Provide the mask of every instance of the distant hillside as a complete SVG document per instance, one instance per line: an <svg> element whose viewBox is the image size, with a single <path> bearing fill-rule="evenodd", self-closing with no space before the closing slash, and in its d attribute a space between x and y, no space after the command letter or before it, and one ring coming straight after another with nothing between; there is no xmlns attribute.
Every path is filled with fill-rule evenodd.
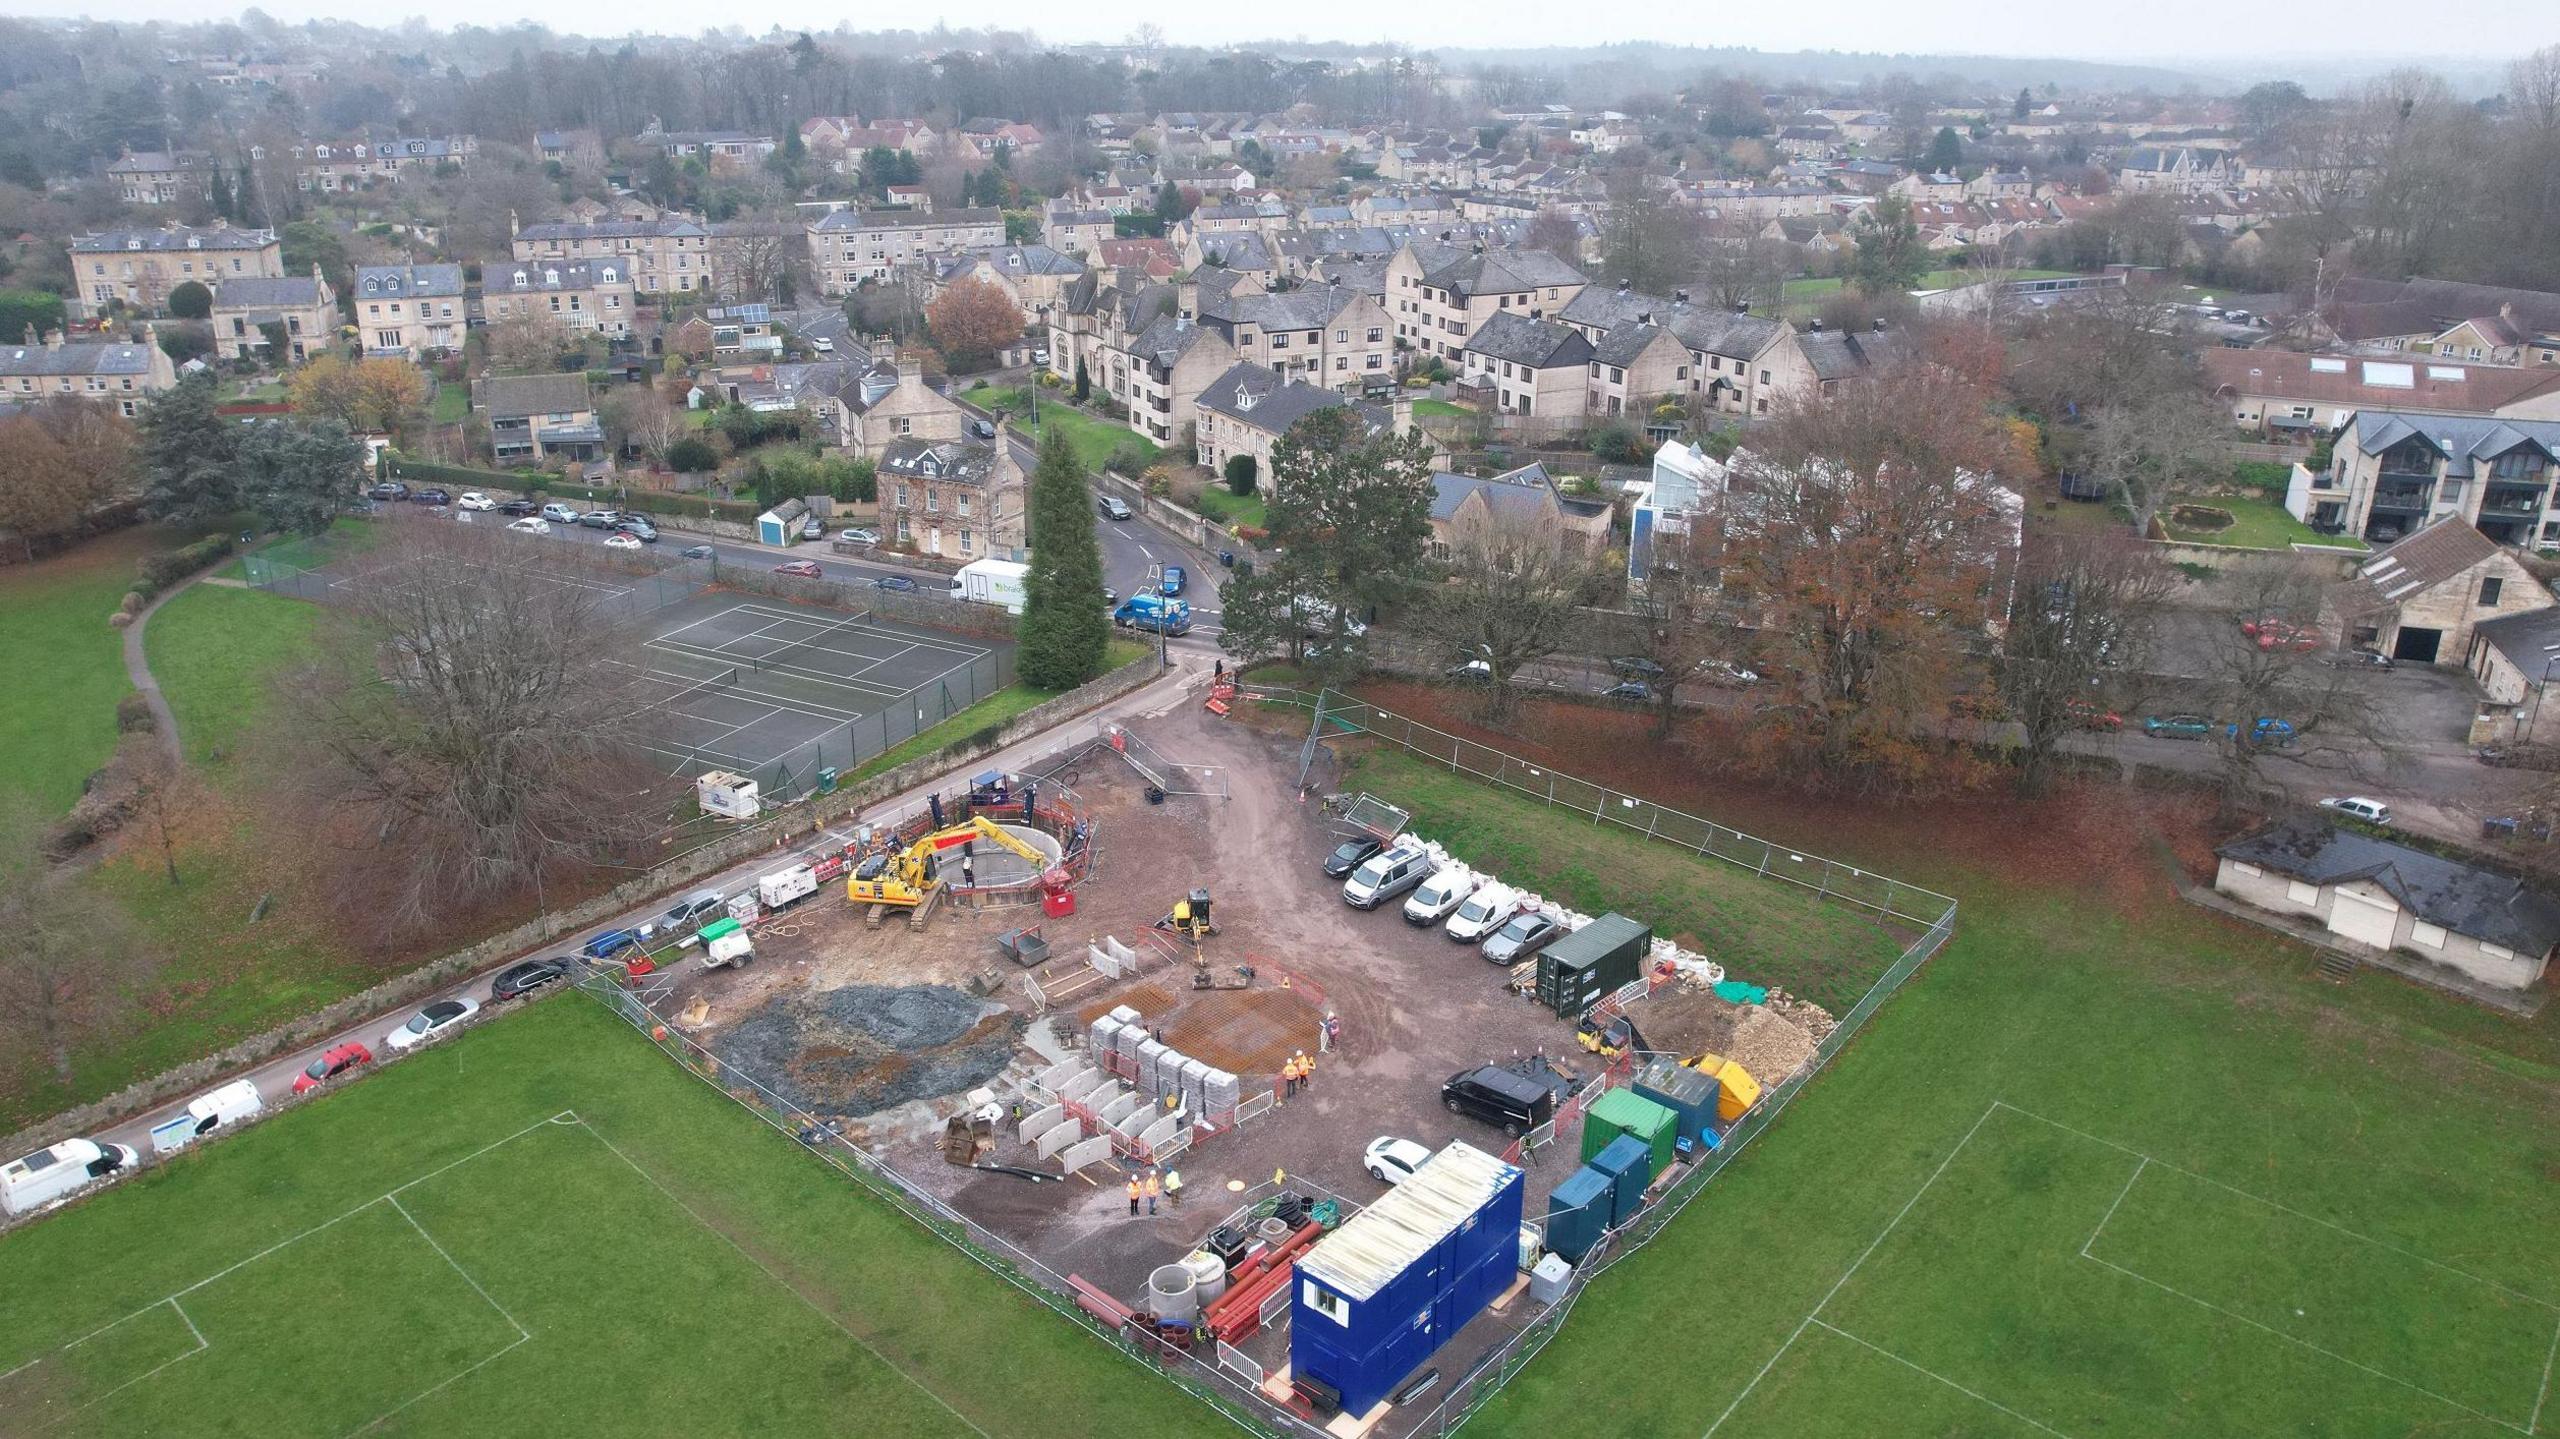
<svg viewBox="0 0 2560 1439"><path fill-rule="evenodd" d="M2190 87L2219 89L2192 73L2158 67L2067 59L1826 51L1767 52L1748 48L1676 46L1644 41L1601 46L1522 49L1433 49L1444 65L1454 69L1493 64L1564 73L1587 67L1655 72L1667 84L1685 83L1707 69L1754 74L1774 83L1797 82L1847 85L1900 72L1922 79L1954 75L1967 84L2001 92L2052 84L2068 92L2178 91Z"/></svg>

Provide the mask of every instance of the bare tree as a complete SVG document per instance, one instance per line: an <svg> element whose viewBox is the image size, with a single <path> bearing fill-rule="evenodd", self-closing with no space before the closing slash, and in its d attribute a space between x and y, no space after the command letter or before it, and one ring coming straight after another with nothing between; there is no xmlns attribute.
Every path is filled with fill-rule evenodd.
<svg viewBox="0 0 2560 1439"><path fill-rule="evenodd" d="M14 1042L40 1049L57 1079L67 1083L73 1076L72 1053L79 1041L112 1029L137 1006L157 956L124 910L72 870L49 865L42 854L43 819L22 801L0 806L0 923L10 939L0 950L0 1022Z"/></svg>
<svg viewBox="0 0 2560 1439"><path fill-rule="evenodd" d="M1768 314L1776 310L1790 266L1785 242L1765 239L1745 224L1709 233L1699 253L1697 272L1701 301L1722 310L1756 309Z"/></svg>
<svg viewBox="0 0 2560 1439"><path fill-rule="evenodd" d="M1711 515L1698 515L1676 525L1658 521L1647 539L1643 582L1631 586L1627 604L1636 624L1628 656L1645 660L1660 670L1652 686L1656 739L1669 735L1676 714L1679 687L1685 683L1757 683L1748 618L1721 579L1721 535Z"/></svg>
<svg viewBox="0 0 2560 1439"><path fill-rule="evenodd" d="M1489 718L1508 717L1519 697L1514 682L1522 669L1565 648L1580 626L1581 606L1591 581L1604 571L1600 558L1527 515L1496 513L1467 529L1454 549L1452 580L1432 592L1425 628L1464 660L1484 663L1484 711Z"/></svg>
<svg viewBox="0 0 2560 1439"><path fill-rule="evenodd" d="M2216 749L2220 803L2226 815L2281 802L2281 787L2267 776L2269 766L2310 769L2368 778L2386 773L2403 763L2407 751L2388 706L2377 705L2318 649L2316 639L2325 584L2316 571L2288 559L2273 559L2228 568L2217 586L2218 632L2206 658L2205 694L2217 719L2210 741Z"/></svg>
<svg viewBox="0 0 2560 1439"><path fill-rule="evenodd" d="M2125 700L2119 692L2127 677L2144 672L2158 609L2175 576L2145 545L2122 533L2052 536L2022 566L2016 604L2002 645L1996 677L2008 714L2022 732L2017 786L2030 797L2044 791L2063 738Z"/></svg>
<svg viewBox="0 0 2560 1439"><path fill-rule="evenodd" d="M556 556L495 531L414 524L384 560L347 577L348 600L324 636L320 659L286 686L297 719L289 740L319 827L341 840L336 852L365 870L366 913L391 926L511 896L550 873L624 861L652 824L655 775L637 747L664 718L643 673L617 659L637 646L636 627L601 587L561 583Z"/></svg>
<svg viewBox="0 0 2560 1439"><path fill-rule="evenodd" d="M2149 537L2153 522L2176 491L2228 472L2231 426L2218 406L2191 390L2166 390L2145 395L2130 394L2097 408L2086 431L2085 462L2090 473L2121 498L2137 536Z"/></svg>

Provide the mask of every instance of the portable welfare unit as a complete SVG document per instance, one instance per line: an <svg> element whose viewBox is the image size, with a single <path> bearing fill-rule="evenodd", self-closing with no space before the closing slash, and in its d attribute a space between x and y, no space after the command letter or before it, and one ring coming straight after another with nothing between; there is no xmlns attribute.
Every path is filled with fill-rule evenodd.
<svg viewBox="0 0 2560 1439"><path fill-rule="evenodd" d="M1700 1143L1704 1135L1722 1128L1716 1123L1720 1086L1713 1077L1683 1066L1667 1056L1654 1059L1637 1072L1631 1087L1633 1093L1671 1110L1675 1117L1678 1139L1693 1145Z"/></svg>
<svg viewBox="0 0 2560 1439"><path fill-rule="evenodd" d="M1612 911L1553 942L1538 954L1535 989L1538 1001L1562 1017L1577 1017L1616 989L1640 976L1653 939L1651 928Z"/></svg>
<svg viewBox="0 0 2560 1439"><path fill-rule="evenodd" d="M1698 1057L1693 1067L1696 1071L1713 1079L1720 1089L1717 1102L1718 1132L1722 1131L1741 1118L1761 1097L1761 1085L1740 1063L1712 1054L1705 1054Z"/></svg>
<svg viewBox="0 0 2560 1439"><path fill-rule="evenodd" d="M1366 1415L1514 1281L1525 1188L1523 1170L1462 1142L1453 1142L1421 1166L1411 1177L1315 1243L1296 1262L1289 1352L1294 1376L1316 1380L1338 1392L1343 1413Z"/></svg>
<svg viewBox="0 0 2560 1439"><path fill-rule="evenodd" d="M1545 1247L1553 1254L1563 1256L1568 1262L1579 1263L1611 1225L1614 1198L1611 1177L1585 1165L1560 1183L1550 1194L1545 1224Z"/></svg>
<svg viewBox="0 0 2560 1439"><path fill-rule="evenodd" d="M1614 1227L1630 1222L1642 1208L1644 1193L1654 1174L1650 1150L1643 1138L1630 1134L1622 1134L1608 1143L1586 1166L1609 1179L1610 1224Z"/></svg>
<svg viewBox="0 0 2560 1439"><path fill-rule="evenodd" d="M1674 1161L1678 1119L1670 1109L1626 1089L1616 1089L1603 1094L1587 1111L1582 1132L1581 1157L1587 1164L1620 1134L1632 1134L1643 1141L1651 1154L1651 1167L1655 1173L1667 1168Z"/></svg>

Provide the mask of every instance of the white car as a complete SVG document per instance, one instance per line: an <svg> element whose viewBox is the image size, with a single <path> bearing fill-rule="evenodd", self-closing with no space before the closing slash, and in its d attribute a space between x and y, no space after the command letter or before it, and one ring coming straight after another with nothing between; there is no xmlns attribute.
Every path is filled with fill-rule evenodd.
<svg viewBox="0 0 2560 1439"><path fill-rule="evenodd" d="M534 535L548 535L552 529L551 523L543 518L528 516L511 521L506 527L510 532Z"/></svg>
<svg viewBox="0 0 2560 1439"><path fill-rule="evenodd" d="M459 509L465 511L493 511L496 507L496 503L482 492L472 491L461 494L456 502Z"/></svg>
<svg viewBox="0 0 2560 1439"><path fill-rule="evenodd" d="M817 337L811 341L811 346L814 352L822 354L832 354L835 348L832 339L825 337Z"/></svg>
<svg viewBox="0 0 2560 1439"><path fill-rule="evenodd" d="M2369 797L2326 797L2318 801L2319 807L2378 826L2387 827L2392 824L2392 814L2387 804Z"/></svg>
<svg viewBox="0 0 2560 1439"><path fill-rule="evenodd" d="M430 1003L385 1037L385 1046L394 1051L401 1051L433 1041L472 1018L479 1010L478 1002L468 998L456 998Z"/></svg>
<svg viewBox="0 0 2560 1439"><path fill-rule="evenodd" d="M1731 662L1717 659L1710 659L1700 663L1694 672L1702 679L1711 684L1745 687L1759 683L1761 678L1756 672Z"/></svg>
<svg viewBox="0 0 2560 1439"><path fill-rule="evenodd" d="M1420 1143L1391 1136L1382 1136L1372 1140L1364 1152L1363 1167L1372 1177L1389 1186L1399 1185L1433 1157L1433 1152Z"/></svg>
<svg viewBox="0 0 2560 1439"><path fill-rule="evenodd" d="M644 548L643 542L635 536L627 533L617 532L607 537L603 542L604 547L610 549L636 551Z"/></svg>

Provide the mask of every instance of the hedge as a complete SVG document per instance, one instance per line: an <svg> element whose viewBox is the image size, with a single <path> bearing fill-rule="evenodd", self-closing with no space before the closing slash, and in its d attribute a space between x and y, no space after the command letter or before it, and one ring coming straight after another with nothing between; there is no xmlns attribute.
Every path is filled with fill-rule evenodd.
<svg viewBox="0 0 2560 1439"><path fill-rule="evenodd" d="M226 532L213 534L175 550L147 555L140 563L141 580L155 593L181 579L230 556L236 547L233 537Z"/></svg>

